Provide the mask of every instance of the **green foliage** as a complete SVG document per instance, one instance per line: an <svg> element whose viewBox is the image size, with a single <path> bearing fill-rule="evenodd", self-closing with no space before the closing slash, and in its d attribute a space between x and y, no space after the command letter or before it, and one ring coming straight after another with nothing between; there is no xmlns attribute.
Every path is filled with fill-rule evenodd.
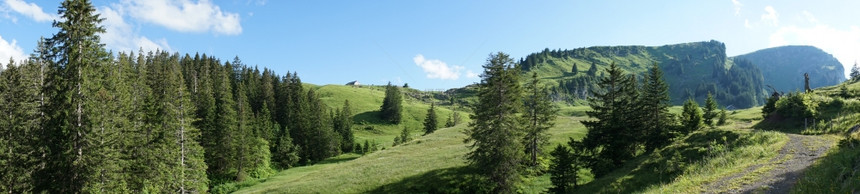
<svg viewBox="0 0 860 194"><path fill-rule="evenodd" d="M714 120L712 120L718 116L717 108L718 106L716 101L713 96L709 93L705 101L705 104L703 116L703 121L705 125L712 126L714 125Z"/></svg>
<svg viewBox="0 0 860 194"><path fill-rule="evenodd" d="M408 128L404 127L400 134L400 136L396 137L392 146L396 146L402 144L403 144L412 140L412 138L409 133Z"/></svg>
<svg viewBox="0 0 860 194"><path fill-rule="evenodd" d="M721 108L719 113L719 117L718 120L717 125L720 126L726 125L728 121L727 120L727 112L725 108Z"/></svg>
<svg viewBox="0 0 860 194"><path fill-rule="evenodd" d="M851 80L855 81L860 80L860 65L859 67L856 61L855 64L852 66L849 77L850 77Z"/></svg>
<svg viewBox="0 0 860 194"><path fill-rule="evenodd" d="M352 152L354 148L355 138L352 130L353 120L352 111L348 100L345 100L344 103L343 108L337 111L337 115L333 119L333 127L336 132L340 134L341 138L340 142L341 146L341 150L344 152Z"/></svg>
<svg viewBox="0 0 860 194"><path fill-rule="evenodd" d="M776 109L776 103L779 99L775 97L768 97L765 105L763 106L762 111L762 118L769 118L772 113L775 113Z"/></svg>
<svg viewBox="0 0 860 194"><path fill-rule="evenodd" d="M380 109L380 114L381 112L382 119L394 124L400 124L402 117L402 95L398 87L394 86L389 83L385 89L385 97L382 105Z"/></svg>
<svg viewBox="0 0 860 194"><path fill-rule="evenodd" d="M548 190L553 193L568 193L572 192L575 188L576 178L576 171L578 170L573 168L574 159L571 155L570 150L566 147L560 144L550 153L553 157L551 166L550 167L551 180L554 186Z"/></svg>
<svg viewBox="0 0 860 194"><path fill-rule="evenodd" d="M699 129L703 126L703 114L700 107L696 102L689 98L684 104L683 108L682 117L682 123L683 129L682 133L685 134L693 132Z"/></svg>
<svg viewBox="0 0 860 194"><path fill-rule="evenodd" d="M610 76L601 78L599 85L604 91L591 91L593 97L588 99L593 110L586 112L588 116L597 120L580 121L585 125L589 132L582 141L585 148L594 152L593 158L589 163L593 173L598 177L602 176L634 157L639 147L639 141L637 141L641 131L637 131L640 119L636 113L639 111L636 100L638 95L634 77L625 75L623 71L613 63L607 71Z"/></svg>
<svg viewBox="0 0 860 194"><path fill-rule="evenodd" d="M663 73L660 69L657 64L653 64L645 75L640 97L638 100L642 107L640 115L643 116L642 126L644 131L644 135L646 139L646 150L654 150L669 143L672 136L670 129L674 123L671 119L675 116L668 111L671 100L669 94L669 86L663 77Z"/></svg>
<svg viewBox="0 0 860 194"><path fill-rule="evenodd" d="M523 140L523 144L526 148L526 152L530 158L530 165L534 166L538 165L538 154L542 154L542 147L548 143L548 136L547 131L555 125L554 121L559 109L552 102L547 89L539 85L540 81L536 72L532 74L532 79L525 85L524 108L524 113L521 115L523 120L527 122L525 126L525 135Z"/></svg>
<svg viewBox="0 0 860 194"><path fill-rule="evenodd" d="M430 108L428 109L426 118L424 120L424 127L425 135L428 134L432 133L437 130L438 126L437 116L435 110L435 104L431 104Z"/></svg>
<svg viewBox="0 0 860 194"><path fill-rule="evenodd" d="M484 66L484 70L478 91L479 103L475 105L470 126L465 132L468 136L466 140L471 151L466 156L470 164L481 169L481 173L491 181L494 193L512 193L519 178L518 170L524 150L520 141L523 137L520 117L518 115L521 109L521 99L522 93L519 80L520 68L514 65L513 61L506 53L491 54Z"/></svg>
<svg viewBox="0 0 860 194"><path fill-rule="evenodd" d="M805 119L816 118L817 112L818 103L813 101L813 94L802 93L798 92L792 92L782 97L777 101L776 101L771 113L763 113L769 117L767 118L772 118L778 114L778 118L773 118L778 120L785 119ZM770 111L769 107L765 107L769 109ZM765 112L765 109L762 110Z"/></svg>

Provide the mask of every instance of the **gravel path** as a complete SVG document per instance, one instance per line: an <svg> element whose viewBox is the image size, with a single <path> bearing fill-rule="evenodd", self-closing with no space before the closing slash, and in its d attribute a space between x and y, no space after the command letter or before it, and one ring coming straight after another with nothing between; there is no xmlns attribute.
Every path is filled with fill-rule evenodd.
<svg viewBox="0 0 860 194"><path fill-rule="evenodd" d="M766 165L776 165L757 180L747 182L742 184L740 189L731 189L726 192L733 193L788 193L793 186L800 177L805 169L824 154L833 144L830 140L817 136L810 136L791 134L786 135L791 139L786 144L779 152L778 156L773 159L766 164L760 164L749 167L742 172L722 179L709 185L707 188L711 188L709 193L723 191L725 187L730 186L732 182L741 181L736 179L744 176Z"/></svg>

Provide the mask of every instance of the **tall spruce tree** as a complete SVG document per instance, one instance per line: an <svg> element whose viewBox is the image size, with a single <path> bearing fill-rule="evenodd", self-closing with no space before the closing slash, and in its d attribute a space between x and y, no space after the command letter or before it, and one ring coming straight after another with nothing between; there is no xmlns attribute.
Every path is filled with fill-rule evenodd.
<svg viewBox="0 0 860 194"><path fill-rule="evenodd" d="M634 157L638 147L638 143L636 139L639 134L635 131L638 126L630 126L637 124L640 120L637 116L637 95L633 77L624 75L623 71L613 62L608 70L609 76L600 78L599 86L600 90L593 89L591 93L593 97L588 98L589 105L594 109L585 113L590 117L597 120L581 121L589 131L582 141L584 147L594 152L592 160L589 164L596 177L600 177Z"/></svg>
<svg viewBox="0 0 860 194"><path fill-rule="evenodd" d="M498 193L513 193L515 184L519 181L519 169L520 161L524 155L524 148L520 142L523 136L521 123L521 119L518 115L521 111L521 102L522 92L519 84L520 67L515 66L508 54L500 52L495 54L491 54L483 66L484 70L481 81L478 86L478 102L474 107L474 112L470 126L465 132L468 136L465 142L469 143L470 152L466 155L470 164L477 167L492 182L493 192Z"/></svg>
<svg viewBox="0 0 860 194"><path fill-rule="evenodd" d="M718 105L716 101L711 93L708 93L707 97L705 101L705 104L703 116L703 121L705 125L709 126L713 126L714 124L714 120L718 115L717 109Z"/></svg>
<svg viewBox="0 0 860 194"><path fill-rule="evenodd" d="M552 183L552 187L548 190L553 193L571 193L575 187L571 184L576 182L576 172L574 168L573 169L574 158L568 148L561 144L560 144L550 153L553 157L549 172L551 175L550 179Z"/></svg>
<svg viewBox="0 0 860 194"><path fill-rule="evenodd" d="M60 30L50 39L53 55L58 57L52 68L55 73L49 77L49 85L45 90L53 96L45 109L49 116L44 128L51 130L44 132L49 139L43 142L47 150L44 167L37 172L35 192L63 193L121 191L126 189L125 172L120 168L125 159L121 155L121 143L124 138L120 133L120 129L124 128L127 122L118 112L128 111L120 108L123 102L115 95L120 91L114 76L109 71L112 67L108 58L110 54L106 52L99 39L98 33L105 33L104 28L98 24L105 19L100 18L91 2L87 0L67 0L61 3L59 14L61 19L54 22L53 26Z"/></svg>
<svg viewBox="0 0 860 194"><path fill-rule="evenodd" d="M399 124L402 119L401 111L402 113L402 95L398 87L393 85L389 82L385 89L385 96L383 100L383 103L380 109L380 112L383 120L395 124Z"/></svg>
<svg viewBox="0 0 860 194"><path fill-rule="evenodd" d="M531 81L526 84L524 102L524 114L522 114L523 120L527 121L525 128L525 137L522 144L526 145L526 151L529 155L530 159L530 164L534 166L537 165L537 156L542 152L541 148L548 143L549 136L548 131L555 124L554 120L559 108L554 106L549 95L549 91L545 88L540 86L539 79L536 72L533 72Z"/></svg>
<svg viewBox="0 0 860 194"><path fill-rule="evenodd" d="M425 135L428 134L433 133L438 128L437 117L436 113L435 112L435 103L431 103L431 107L428 109L427 114L424 121L424 127Z"/></svg>
<svg viewBox="0 0 860 194"><path fill-rule="evenodd" d="M639 102L643 109L642 115L644 116L642 126L644 130L646 150L653 150L668 143L671 137L669 129L671 122L672 115L668 111L670 104L669 87L663 77L663 73L655 62L645 75Z"/></svg>

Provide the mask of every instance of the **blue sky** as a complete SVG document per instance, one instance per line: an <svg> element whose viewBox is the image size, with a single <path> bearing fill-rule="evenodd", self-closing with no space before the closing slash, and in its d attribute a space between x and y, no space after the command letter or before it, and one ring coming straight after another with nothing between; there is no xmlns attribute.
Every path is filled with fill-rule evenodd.
<svg viewBox="0 0 860 194"><path fill-rule="evenodd" d="M406 83L415 88L432 90L459 87L480 81L476 75L482 71L481 66L490 53L501 51L517 58L545 49L564 49L608 45L642 45L655 46L687 42L717 40L726 43L728 55L733 56L780 45L814 45L832 54L849 69L860 56L860 1L751 1L739 0L705 1L397 1L359 1L199 0L93 0L94 5L106 20L103 24L109 32L102 34L102 41L112 51L165 50L182 53L205 53L228 61L238 55L244 64L271 68L280 74L296 71L304 82L319 84L342 84L355 80L367 84ZM57 31L50 24L56 17L59 1L0 0L0 63L6 63L9 57L19 58L32 52L40 36L49 37Z"/></svg>

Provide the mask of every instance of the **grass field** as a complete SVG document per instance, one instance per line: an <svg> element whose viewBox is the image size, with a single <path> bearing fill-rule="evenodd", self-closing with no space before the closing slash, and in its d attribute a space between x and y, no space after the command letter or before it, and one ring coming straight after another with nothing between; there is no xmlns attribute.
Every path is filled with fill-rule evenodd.
<svg viewBox="0 0 860 194"><path fill-rule="evenodd" d="M482 181L466 163L464 156L468 151L464 141L469 113L461 112L462 122L453 128L444 128L422 137L421 124L429 106L425 100L404 97L404 123L397 125L382 123L374 115L382 101L383 91L380 87L358 88L328 85L315 87L325 103L333 107L340 107L348 98L356 115L356 136L358 141L370 140L379 142L385 149L365 155L347 154L332 158L316 165L293 168L282 171L267 179L243 183L238 193L471 193L481 189ZM709 191L703 186L744 170L753 165L764 164L773 159L780 148L789 140L783 132L757 130L761 121L761 107L729 111L728 125L700 130L675 140L671 145L651 153L640 156L607 176L594 180L586 169L582 171L579 193L627 193L631 192L658 193L695 193ZM860 184L854 177L860 177L860 172L844 170L858 168L856 157L860 151L850 146L844 146L834 150L823 160L809 171L819 178L800 181L802 191L839 192ZM550 131L551 137L545 151L560 143L566 143L569 137L582 138L587 131L579 121L589 119L584 115L590 108L582 106L562 106L554 127ZM523 176L523 181L518 188L519 193L541 193L551 186L548 174L534 176ZM404 126L410 129L414 140L402 145L391 147L391 142ZM452 112L448 106L437 107L441 126ZM737 180L751 181L762 174L753 172ZM670 112L679 114L681 107L670 107ZM827 166L839 165L842 171L835 171ZM837 182L829 185L820 185L821 180ZM779 131L797 132L801 130L792 128ZM769 170L765 165L760 171ZM371 126L374 130L363 130ZM846 115L854 120L854 115Z"/></svg>
<svg viewBox="0 0 860 194"><path fill-rule="evenodd" d="M435 189L457 189L459 185L471 180L464 156L468 151L466 145L463 141L466 135L462 132L467 125L462 124L454 127L441 129L434 133L424 136L416 136L414 140L402 145L375 152L356 159L289 169L281 172L251 187L240 190L236 193L363 193L370 192L395 193L431 192ZM566 142L569 137L582 138L586 129L578 122L582 117L558 117L556 126L550 130L552 144ZM548 175L531 182L532 187L547 187L549 182ZM445 190L451 192L456 190Z"/></svg>

